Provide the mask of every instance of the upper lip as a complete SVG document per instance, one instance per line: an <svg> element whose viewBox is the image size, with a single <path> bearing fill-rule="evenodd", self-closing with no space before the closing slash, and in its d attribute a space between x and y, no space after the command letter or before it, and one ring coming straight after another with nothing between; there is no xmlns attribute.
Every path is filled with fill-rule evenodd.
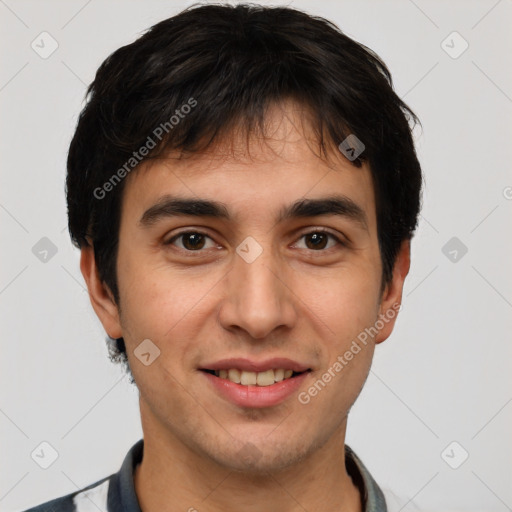
<svg viewBox="0 0 512 512"><path fill-rule="evenodd" d="M290 359L281 357L277 357L260 361L256 361L245 358L235 358L223 359L218 361L205 364L199 369L206 370L222 370L237 369L245 371L261 372L272 369L280 369L291 370L295 372L302 372L307 371L310 367Z"/></svg>

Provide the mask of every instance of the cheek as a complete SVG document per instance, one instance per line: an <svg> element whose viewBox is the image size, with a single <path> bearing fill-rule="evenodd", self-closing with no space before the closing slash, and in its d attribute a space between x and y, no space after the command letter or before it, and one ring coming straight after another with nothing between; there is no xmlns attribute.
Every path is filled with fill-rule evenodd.
<svg viewBox="0 0 512 512"><path fill-rule="evenodd" d="M332 333L342 334L344 339L357 335L359 331L375 321L379 308L379 287L380 283L374 276L375 272L371 270L358 272L351 269L342 269L323 278L307 279L302 286L301 295L303 300L318 317L322 319Z"/></svg>
<svg viewBox="0 0 512 512"><path fill-rule="evenodd" d="M197 350L198 334L201 324L200 318L201 308L197 303L202 295L198 287L190 283L185 284L178 280L169 281L158 277L158 272L150 271L146 268L145 272L140 271L131 273L131 281L125 283L121 321L123 332L133 374L140 391L147 403L154 403L153 411L163 422L168 406L165 402L173 403L173 408L184 406L183 388L188 379L189 360L190 354ZM142 352L138 347L142 347L141 342L148 339L157 346L156 352L158 356L147 366L136 356Z"/></svg>
<svg viewBox="0 0 512 512"><path fill-rule="evenodd" d="M322 380L315 387L323 390L324 383L326 390L320 393L319 403L327 408L334 407L340 415L347 412L359 394L367 377L371 365L374 349L374 343L367 329L374 325L378 315L378 283L373 279L366 279L365 274L349 273L345 275L332 276L331 280L309 282L309 298L314 300L311 309L321 321L317 326L323 332L319 336L321 345L323 365L316 379Z"/></svg>
<svg viewBox="0 0 512 512"><path fill-rule="evenodd" d="M373 299L375 295L352 293L347 294L337 298L328 296L324 298L323 310L328 311L329 316L324 318L329 327L329 335L322 338L322 349L324 353L323 364L308 392L318 395L318 407L333 411L332 421L346 414L360 393L368 375L373 357L375 344L369 330L375 323L377 316L377 307Z"/></svg>
<svg viewBox="0 0 512 512"><path fill-rule="evenodd" d="M183 372L191 363L184 360L198 348L201 339L205 339L205 334L200 331L206 328L207 320L214 318L215 294L215 285L220 276L212 272L206 276L191 276L190 272L181 273L162 265L156 265L132 258L120 265L119 280L120 292L122 299L121 322L127 346L133 351L145 339L151 339L161 350L159 363L168 369L173 368L175 372Z"/></svg>

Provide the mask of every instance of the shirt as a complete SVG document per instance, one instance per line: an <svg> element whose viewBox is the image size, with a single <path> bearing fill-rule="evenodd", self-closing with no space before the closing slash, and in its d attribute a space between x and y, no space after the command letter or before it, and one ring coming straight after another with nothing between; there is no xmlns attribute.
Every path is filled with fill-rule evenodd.
<svg viewBox="0 0 512 512"><path fill-rule="evenodd" d="M134 483L134 469L142 461L144 441L140 438L129 450L118 472L102 479L84 488L26 510L26 512L142 512L136 495ZM354 483L360 491L363 505L363 512L389 512L386 503L383 493L376 483L368 470L350 447L345 444L345 460L347 471Z"/></svg>

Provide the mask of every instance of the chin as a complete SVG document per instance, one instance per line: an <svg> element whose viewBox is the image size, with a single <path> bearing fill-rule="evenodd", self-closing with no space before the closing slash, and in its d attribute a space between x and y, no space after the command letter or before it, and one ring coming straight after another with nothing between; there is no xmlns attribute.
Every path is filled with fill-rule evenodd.
<svg viewBox="0 0 512 512"><path fill-rule="evenodd" d="M234 472L248 474L256 476L268 476L268 473L274 473L282 471L302 461L307 455L307 451L304 446L288 444L272 442L263 440L259 442L255 442L248 441L244 443L239 443L240 448L236 451L234 451L212 454L212 458L221 465Z"/></svg>

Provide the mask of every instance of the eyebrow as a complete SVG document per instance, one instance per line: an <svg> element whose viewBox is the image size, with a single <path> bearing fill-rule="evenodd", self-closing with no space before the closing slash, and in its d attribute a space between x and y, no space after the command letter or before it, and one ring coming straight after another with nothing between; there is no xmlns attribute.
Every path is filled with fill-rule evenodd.
<svg viewBox="0 0 512 512"><path fill-rule="evenodd" d="M148 227L166 218L180 216L207 217L230 220L231 216L225 204L216 201L192 198L184 198L166 195L158 200L155 204L145 211L138 223L143 227ZM368 232L368 221L365 211L351 199L342 195L332 195L327 197L312 199L302 199L284 207L280 210L277 221L278 223L288 219L335 215L347 218L356 222Z"/></svg>

